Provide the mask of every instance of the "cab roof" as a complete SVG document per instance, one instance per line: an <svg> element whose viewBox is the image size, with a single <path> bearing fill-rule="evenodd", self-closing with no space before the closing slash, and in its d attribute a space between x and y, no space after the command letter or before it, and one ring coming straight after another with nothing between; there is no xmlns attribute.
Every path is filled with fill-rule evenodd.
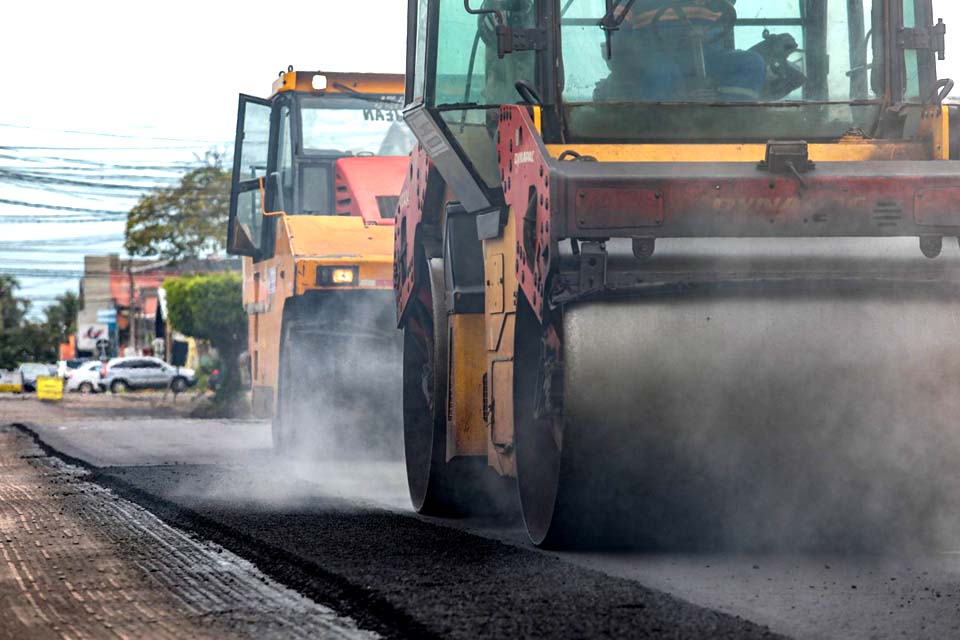
<svg viewBox="0 0 960 640"><path fill-rule="evenodd" d="M295 71L291 69L281 73L278 79L273 82L272 95L293 91L320 94L342 94L361 93L371 95L404 95L404 75L397 74L308 71Z"/></svg>

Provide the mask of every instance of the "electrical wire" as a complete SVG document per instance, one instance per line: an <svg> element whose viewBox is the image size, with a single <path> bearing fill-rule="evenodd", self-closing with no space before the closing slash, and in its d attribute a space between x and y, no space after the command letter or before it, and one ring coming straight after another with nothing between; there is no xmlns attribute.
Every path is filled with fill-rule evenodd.
<svg viewBox="0 0 960 640"><path fill-rule="evenodd" d="M5 204L25 207L46 209L50 210L76 212L89 213L95 213L117 215L126 215L127 211L97 209L44 204L40 203L0 198L0 204ZM0 218L3 218L2 214L0 214Z"/></svg>
<svg viewBox="0 0 960 640"><path fill-rule="evenodd" d="M119 134L113 133L65 129L58 129L6 123L0 123L0 127L39 131L45 131L90 136L130 139L170 141L177 142L197 142L211 144L222 144L223 141L197 138L178 138L151 136Z"/></svg>

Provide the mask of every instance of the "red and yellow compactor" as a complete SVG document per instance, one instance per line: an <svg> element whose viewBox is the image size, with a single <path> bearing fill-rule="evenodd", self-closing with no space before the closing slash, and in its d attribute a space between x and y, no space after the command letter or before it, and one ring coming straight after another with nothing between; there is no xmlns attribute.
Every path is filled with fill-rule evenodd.
<svg viewBox="0 0 960 640"><path fill-rule="evenodd" d="M395 235L394 288L403 341L404 435L412 504L423 513L448 515L470 509L498 475L515 478L526 527L534 544L550 546L629 540L631 544L671 545L763 535L764 519L778 535L829 536L847 515L882 529L886 515L930 497L913 491L915 472L956 469L960 367L960 150L956 112L942 104L954 82L937 77L936 59L943 59L945 26L935 22L928 0L411 0L405 118L417 140L400 199ZM826 510L841 514L836 524L817 516Z"/></svg>
<svg viewBox="0 0 960 640"><path fill-rule="evenodd" d="M399 450L398 412L400 355L392 314L392 244L394 216L413 141L401 117L403 77L398 75L312 72L286 71L275 81L270 99L240 95L228 240L230 253L243 255L244 301L248 314L254 415L273 419L274 447L283 452L327 456Z"/></svg>

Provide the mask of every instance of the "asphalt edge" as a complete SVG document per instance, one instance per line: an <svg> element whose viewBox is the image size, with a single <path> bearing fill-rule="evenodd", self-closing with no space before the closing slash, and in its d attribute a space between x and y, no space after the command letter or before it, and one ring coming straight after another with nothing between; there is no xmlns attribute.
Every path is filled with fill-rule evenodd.
<svg viewBox="0 0 960 640"><path fill-rule="evenodd" d="M87 479L148 510L165 523L216 543L250 562L261 572L279 583L316 602L352 619L359 628L377 633L385 638L414 638L426 640L439 637L407 614L367 589L281 548L271 546L206 517L199 513L179 506L144 491L104 471L105 467L98 467L57 449L45 442L32 425L26 421L9 424L31 439L46 455L90 472Z"/></svg>

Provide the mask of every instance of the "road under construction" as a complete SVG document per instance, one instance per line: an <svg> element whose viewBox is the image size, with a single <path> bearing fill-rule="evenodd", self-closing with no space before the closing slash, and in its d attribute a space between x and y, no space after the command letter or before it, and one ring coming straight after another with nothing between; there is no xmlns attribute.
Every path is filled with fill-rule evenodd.
<svg viewBox="0 0 960 640"><path fill-rule="evenodd" d="M20 397L1 397L0 550L0 594L16 614L0 624L6 636L96 634L141 634L146 618L165 634L424 637L960 638L960 435L957 431L960 309L960 109L947 100L955 82L936 73L948 42L929 0L619 0L410 0L406 77L287 69L267 100L241 95L228 236L229 252L243 256L254 420L191 421L183 408L146 396L77 399L55 408ZM169 552L162 567L149 564L159 546ZM220 547L181 545L185 535ZM346 143L353 124L369 136ZM256 582L258 601L238 605ZM99 562L86 566L73 541ZM138 580L152 589L130 595Z"/></svg>

